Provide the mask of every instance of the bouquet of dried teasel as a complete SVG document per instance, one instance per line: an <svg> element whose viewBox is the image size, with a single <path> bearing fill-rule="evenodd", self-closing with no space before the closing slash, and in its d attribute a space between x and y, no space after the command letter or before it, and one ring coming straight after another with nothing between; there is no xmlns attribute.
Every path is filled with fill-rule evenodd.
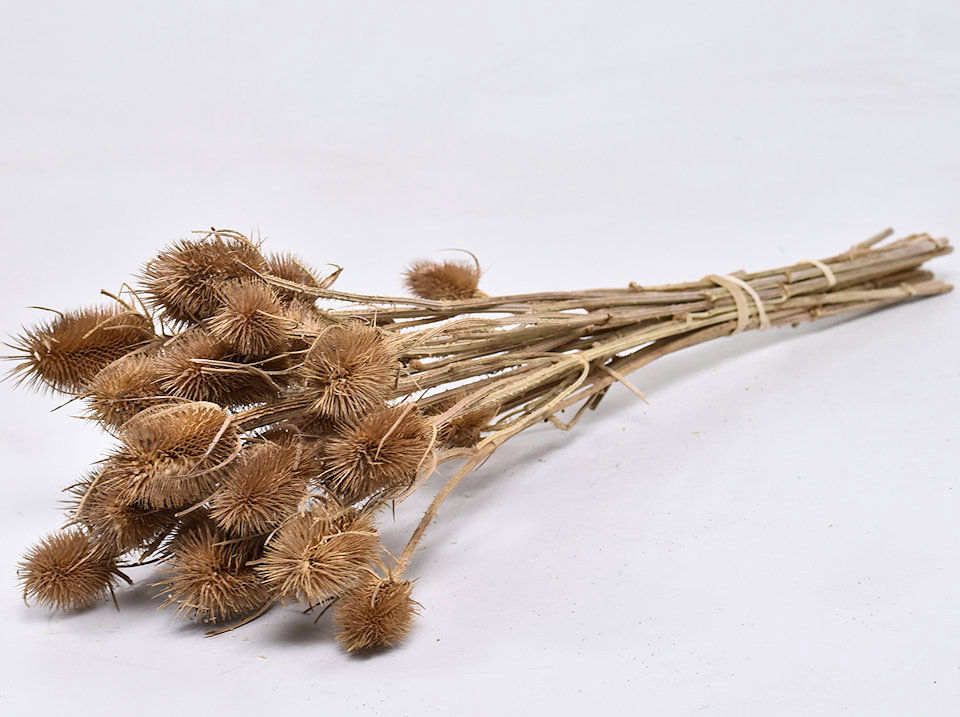
<svg viewBox="0 0 960 717"><path fill-rule="evenodd" d="M339 640L348 651L394 644L408 633L418 610L406 572L426 529L453 489L507 440L540 421L568 429L618 381L640 395L625 375L668 353L721 336L886 306L951 289L920 267L928 260L951 250L948 242L920 234L885 243L888 231L833 257L755 273L713 275L685 284L487 297L478 290L479 266L474 262L416 262L405 275L413 297L358 295L333 290L340 268L322 278L294 256L263 253L260 246L237 232L212 230L169 246L145 265L135 287L125 287L108 305L62 312L16 337L13 374L26 383L64 393L83 404L87 416L116 438L115 448L69 489L68 525L29 549L18 570L25 597L52 608L76 610L111 594L127 568L156 563L158 596L184 616L233 629L280 602L332 607ZM436 495L400 555L394 558L380 544L376 523L383 508L399 504L448 460L460 464ZM580 406L566 423L559 412Z"/></svg>

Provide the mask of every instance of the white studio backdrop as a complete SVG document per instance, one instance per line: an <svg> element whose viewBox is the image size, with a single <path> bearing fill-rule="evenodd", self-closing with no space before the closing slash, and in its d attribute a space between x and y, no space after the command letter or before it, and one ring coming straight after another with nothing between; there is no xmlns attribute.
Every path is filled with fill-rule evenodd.
<svg viewBox="0 0 960 717"><path fill-rule="evenodd" d="M0 329L10 333L42 316L28 304L63 308L96 301L100 288L115 290L164 243L212 225L261 233L271 248L346 267L340 285L348 290L400 292L399 272L410 259L453 246L475 251L486 270L482 286L489 293L682 281L714 272L765 268L836 253L886 227L960 237L960 7L954 2L702 2L4 3L0 33ZM102 455L109 442L55 399L0 385L3 481L0 528L0 712L7 714L197 713L458 714L954 715L960 710L960 595L958 298L953 294L845 321L738 336L663 359L632 377L652 401L646 407L620 386L569 434L543 425L507 445L448 502L411 569L424 614L401 648L358 660L339 652L330 629L289 606L216 640L154 608L149 570L112 605L66 617L23 607L14 570L22 548L59 524L59 492ZM387 544L400 547L439 481L435 478L383 525ZM958 279L956 256L930 267L950 282Z"/></svg>

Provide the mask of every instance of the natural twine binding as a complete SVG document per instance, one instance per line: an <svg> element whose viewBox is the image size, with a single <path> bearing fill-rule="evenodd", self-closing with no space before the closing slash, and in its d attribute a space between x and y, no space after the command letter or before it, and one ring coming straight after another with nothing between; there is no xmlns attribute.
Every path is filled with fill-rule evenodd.
<svg viewBox="0 0 960 717"><path fill-rule="evenodd" d="M825 263L819 260L813 259L809 259L799 263L808 263L819 269L824 275L828 283L828 287L831 289L837 285L837 277L829 266Z"/></svg>
<svg viewBox="0 0 960 717"><path fill-rule="evenodd" d="M751 319L751 312L749 303L747 299L748 294L756 307L760 331L770 327L771 323L767 315L763 302L755 290L747 283L736 277L729 275L710 274L704 278L715 283L729 292L735 304L738 315L737 325L732 333L737 334L749 326Z"/></svg>

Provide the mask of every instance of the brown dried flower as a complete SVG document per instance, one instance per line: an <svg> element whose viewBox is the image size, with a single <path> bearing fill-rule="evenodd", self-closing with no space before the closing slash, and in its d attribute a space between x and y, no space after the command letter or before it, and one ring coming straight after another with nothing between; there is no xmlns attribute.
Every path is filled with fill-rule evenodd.
<svg viewBox="0 0 960 717"><path fill-rule="evenodd" d="M216 487L219 470L239 449L239 436L227 412L212 403L197 402L147 409L125 424L120 435L122 445L105 463L104 483L118 490L125 500L152 508L184 508L208 497Z"/></svg>
<svg viewBox="0 0 960 717"><path fill-rule="evenodd" d="M438 442L444 446L469 448L476 446L482 436L482 432L486 430L499 411L496 407L484 407L454 416L438 426ZM432 407L431 413L440 414L453 406L458 401L458 396L454 396Z"/></svg>
<svg viewBox="0 0 960 717"><path fill-rule="evenodd" d="M370 569L370 565L376 556L379 535L369 519L350 509L345 510L332 506L319 506L286 521L268 543L263 556L256 564L256 569L265 584L279 597L301 600L312 605L339 595L357 583Z"/></svg>
<svg viewBox="0 0 960 717"><path fill-rule="evenodd" d="M284 518L295 513L306 491L307 477L300 471L302 451L297 444L282 444L268 442L247 447L237 460L229 466L219 489L211 501L210 514L228 534L244 537L265 533L279 525Z"/></svg>
<svg viewBox="0 0 960 717"><path fill-rule="evenodd" d="M158 570L166 577L158 584L167 598L162 607L177 604L177 614L197 621L220 622L247 614L263 606L269 598L267 591L260 582L253 569L246 564L255 554L248 543L226 542L226 537L208 524L199 524L191 530L180 535L170 546L170 559Z"/></svg>
<svg viewBox="0 0 960 717"><path fill-rule="evenodd" d="M87 399L87 412L94 418L107 426L118 427L141 411L164 400L159 382L160 375L155 357L139 354L133 354L122 358L108 365L93 377L84 395Z"/></svg>
<svg viewBox="0 0 960 717"><path fill-rule="evenodd" d="M415 480L419 468L424 464L431 445L432 432L428 421L406 405L377 408L353 423L342 425L338 431L326 441L324 452L325 458L324 484L337 493L348 504L369 496L411 484Z"/></svg>
<svg viewBox="0 0 960 717"><path fill-rule="evenodd" d="M225 344L235 353L255 357L269 356L284 351L289 341L289 332L293 325L291 321L281 315L283 309L274 291L268 286L253 280L244 280L226 286L222 291L223 306L209 321L207 328L211 335Z"/></svg>
<svg viewBox="0 0 960 717"><path fill-rule="evenodd" d="M417 260L404 272L404 283L411 293L422 298L434 300L458 300L474 298L482 295L478 290L478 284L481 274L479 264L462 261L449 261L439 262L428 260Z"/></svg>
<svg viewBox="0 0 960 717"><path fill-rule="evenodd" d="M311 268L294 255L289 253L272 253L266 257L267 273L278 278L309 287L318 287L319 284ZM309 302L311 300L296 291L276 288L275 290L282 301L286 303L296 300Z"/></svg>
<svg viewBox="0 0 960 717"><path fill-rule="evenodd" d="M156 364L161 387L169 394L195 401L207 401L226 406L233 405L237 406L263 402L277 396L277 390L262 374L248 369L211 364L204 361L233 362L236 357L225 343L201 329L194 329L183 333L162 350Z"/></svg>
<svg viewBox="0 0 960 717"><path fill-rule="evenodd" d="M83 390L95 375L104 367L155 337L150 320L141 314L118 307L93 307L62 313L56 318L24 330L9 346L20 353L9 358L18 361L10 373L31 386L45 386L61 392L77 392Z"/></svg>
<svg viewBox="0 0 960 717"><path fill-rule="evenodd" d="M396 353L388 340L375 328L362 324L332 326L318 337L307 354L300 372L307 394L313 398L312 413L337 420L353 418L382 403L393 384L399 364Z"/></svg>
<svg viewBox="0 0 960 717"><path fill-rule="evenodd" d="M397 581L390 577L384 578L369 574L362 582L342 596L334 606L333 619L338 629L337 639L347 652L392 646L401 641L410 632L419 610L419 605L411 598L412 584L409 580Z"/></svg>
<svg viewBox="0 0 960 717"><path fill-rule="evenodd" d="M18 575L23 591L24 599L33 599L46 607L64 610L77 610L88 606L112 591L120 574L112 557L107 554L86 535L78 530L72 529L48 535L27 552L18 567Z"/></svg>
<svg viewBox="0 0 960 717"><path fill-rule="evenodd" d="M175 243L146 264L141 277L142 283L154 305L162 309L165 316L172 321L187 323L196 322L214 315L222 304L220 292L225 283L248 277L252 274L246 267L259 271L265 270L266 264L258 249L251 243L237 235L219 233L197 240L183 240Z"/></svg>

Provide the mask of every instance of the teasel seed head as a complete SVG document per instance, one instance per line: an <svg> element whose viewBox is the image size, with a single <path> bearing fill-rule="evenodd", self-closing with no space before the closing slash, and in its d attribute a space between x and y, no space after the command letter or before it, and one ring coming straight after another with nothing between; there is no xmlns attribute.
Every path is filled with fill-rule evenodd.
<svg viewBox="0 0 960 717"><path fill-rule="evenodd" d="M186 331L163 348L157 360L157 368L161 388L170 395L197 401L207 401L226 406L240 406L267 401L277 396L277 388L259 373L239 368L228 368L203 363L203 361L218 361L241 363L226 344L206 331L198 328Z"/></svg>
<svg viewBox="0 0 960 717"><path fill-rule="evenodd" d="M18 574L25 600L32 599L45 607L67 611L83 609L109 594L121 575L117 569L113 557L107 553L87 535L77 529L69 529L48 535L27 551L18 567Z"/></svg>
<svg viewBox="0 0 960 717"><path fill-rule="evenodd" d="M265 271L266 263L256 246L236 236L214 233L200 240L182 240L174 243L145 265L140 281L153 304L161 309L167 319L180 323L194 323L213 316L222 305L220 293L225 284L252 276L250 270Z"/></svg>
<svg viewBox="0 0 960 717"><path fill-rule="evenodd" d="M300 600L313 605L343 593L369 573L372 561L376 558L378 546L378 534L369 518L351 509L343 509L333 505L320 505L285 522L268 542L261 559L255 562L256 571L264 583L278 598Z"/></svg>
<svg viewBox="0 0 960 717"><path fill-rule="evenodd" d="M481 272L478 264L464 261L449 261L439 262L427 260L417 260L411 264L404 274L404 283L411 293L421 298L433 300L462 300L482 296L478 289Z"/></svg>
<svg viewBox="0 0 960 717"><path fill-rule="evenodd" d="M284 351L290 341L290 331L294 325L291 320L284 318L281 314L283 309L275 293L269 286L254 280L242 280L225 287L222 292L224 306L208 321L207 328L211 336L221 341L235 353L255 357L271 356Z"/></svg>
<svg viewBox="0 0 960 717"><path fill-rule="evenodd" d="M287 253L271 253L266 258L266 272L271 275L294 283L313 288L319 287L319 283L316 278L312 269L293 254ZM274 288L283 303L288 303L295 300L306 303L312 303L313 299L293 290Z"/></svg>
<svg viewBox="0 0 960 717"><path fill-rule="evenodd" d="M158 569L164 579L157 584L166 598L162 608L176 603L178 616L186 617L198 622L221 622L248 614L261 607L270 597L248 562L256 555L255 544L232 541L209 524L200 524L181 535L170 545L168 560Z"/></svg>
<svg viewBox="0 0 960 717"><path fill-rule="evenodd" d="M9 346L19 353L8 358L18 361L9 374L32 387L44 386L60 392L74 393L82 391L99 371L111 363L155 338L151 321L141 314L119 307L91 307L61 313L56 318L24 330Z"/></svg>
<svg viewBox="0 0 960 717"><path fill-rule="evenodd" d="M197 503L213 493L223 469L239 450L240 438L226 411L213 403L195 402L152 408L142 412L126 423L120 432L121 446L105 461L103 482L123 495L123 499L150 508L183 508Z"/></svg>
<svg viewBox="0 0 960 717"><path fill-rule="evenodd" d="M419 612L419 605L411 598L412 584L407 580L395 580L391 577L384 578L374 575L368 575L356 586L342 596L333 607L333 620L338 630L337 639L346 651L351 652L392 646L403 640L410 631Z"/></svg>
<svg viewBox="0 0 960 717"><path fill-rule="evenodd" d="M325 442L323 483L346 503L351 503L376 494L388 494L394 490L404 488L413 483L431 448L432 430L428 421L405 404L379 408L348 424L344 424Z"/></svg>
<svg viewBox="0 0 960 717"><path fill-rule="evenodd" d="M110 554L121 555L127 552L147 547L153 542L173 529L177 521L173 510L145 507L128 499L116 485L111 485L109 479L105 479L103 471L99 471L67 490L74 497L69 503L71 519L83 526L94 541Z"/></svg>
<svg viewBox="0 0 960 717"><path fill-rule="evenodd" d="M305 357L300 372L306 394L313 399L311 413L338 421L361 415L384 401L394 383L399 362L390 341L377 329L361 323L330 327L316 339Z"/></svg>
<svg viewBox="0 0 960 717"><path fill-rule="evenodd" d="M159 381L160 377L156 357L142 354L131 354L111 363L96 374L91 380L84 395L87 400L87 414L107 427L118 427L144 409L165 401Z"/></svg>
<svg viewBox="0 0 960 717"><path fill-rule="evenodd" d="M219 489L211 500L210 513L225 532L233 536L247 537L266 533L278 526L283 519L295 513L306 492L307 480L301 469L302 451L297 444L281 444L266 442L246 447L237 460L227 468Z"/></svg>
<svg viewBox="0 0 960 717"><path fill-rule="evenodd" d="M468 448L476 446L482 436L483 431L487 430L490 424L499 412L497 407L483 407L458 414L438 425L438 432L437 439L440 444L449 447L457 447ZM428 408L430 414L438 415L453 407L461 396L455 395Z"/></svg>

